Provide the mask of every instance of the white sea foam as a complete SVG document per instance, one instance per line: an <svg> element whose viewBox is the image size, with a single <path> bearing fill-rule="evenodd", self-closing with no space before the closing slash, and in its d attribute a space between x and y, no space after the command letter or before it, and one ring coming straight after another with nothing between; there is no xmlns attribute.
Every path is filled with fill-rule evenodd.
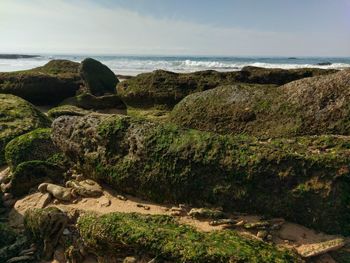
<svg viewBox="0 0 350 263"><path fill-rule="evenodd" d="M206 58L199 58L193 57L189 58L175 57L138 57L116 56L114 57L94 57L110 67L116 74L123 74L136 75L140 73L154 71L152 70L160 69L177 72L191 72L203 70L232 71L240 70L246 66L252 66L268 68L281 68L285 69L302 68L308 68L341 69L350 67L350 58L332 59L330 65L317 65L317 63L328 62L327 58L322 59L318 58L306 58L295 60L290 60L286 58ZM21 59L0 59L0 72L13 71L29 69L43 65L52 59L67 59L79 62L85 57L79 56L55 56L43 56L39 58Z"/></svg>

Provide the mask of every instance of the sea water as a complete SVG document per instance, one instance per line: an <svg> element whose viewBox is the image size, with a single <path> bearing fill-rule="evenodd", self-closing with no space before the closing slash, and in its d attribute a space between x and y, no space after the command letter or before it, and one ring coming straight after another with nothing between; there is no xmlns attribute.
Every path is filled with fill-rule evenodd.
<svg viewBox="0 0 350 263"><path fill-rule="evenodd" d="M67 59L72 61L81 62L84 58L89 57L95 58L110 67L116 74L127 75L136 75L140 73L148 72L160 69L176 72L191 72L205 70L230 71L236 71L240 70L245 66L253 66L269 68L281 68L285 69L300 68L309 68L314 67L328 69L341 69L350 67L350 57L256 57L226 57L204 56L124 56L106 55L102 56L94 55L40 55L39 57L31 58L7 59L0 59L0 72L8 72L29 69L43 65L53 59Z"/></svg>

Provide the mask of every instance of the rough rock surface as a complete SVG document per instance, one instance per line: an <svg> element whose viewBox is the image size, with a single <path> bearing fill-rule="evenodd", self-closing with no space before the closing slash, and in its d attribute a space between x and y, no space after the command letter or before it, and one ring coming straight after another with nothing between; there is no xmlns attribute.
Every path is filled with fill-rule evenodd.
<svg viewBox="0 0 350 263"><path fill-rule="evenodd" d="M98 61L91 58L86 58L88 59L83 60L79 69L80 75L84 82L85 87L92 95L99 96L107 94L116 94L116 86L119 81L114 73L105 65Z"/></svg>
<svg viewBox="0 0 350 263"><path fill-rule="evenodd" d="M176 106L171 114L171 120L181 126L226 134L247 134L264 138L279 137L291 137L301 135L336 134L343 135L350 135L350 70L345 70L338 73L295 81L280 87L275 87L263 85L235 85L219 87L211 90L190 95L183 100Z"/></svg>
<svg viewBox="0 0 350 263"><path fill-rule="evenodd" d="M0 93L12 94L20 97L28 101L37 105L49 105L56 104L66 98L74 96L76 92L81 84L81 79L79 75L79 63L77 63L65 60L53 60L46 64L45 66L36 68L30 70L5 73L0 73Z"/></svg>
<svg viewBox="0 0 350 263"><path fill-rule="evenodd" d="M222 206L228 210L239 210L245 212L269 214L285 218L325 232L350 234L350 213L348 205L350 184L349 179L349 150L347 137L331 136L309 136L290 139L277 139L266 141L260 141L252 137L244 136L223 136L192 130L184 130L169 124L156 124L148 121L115 115L89 115L84 117L70 117L66 116L56 119L53 125L53 140L71 160L78 163L85 176L104 181L117 190L126 192L148 199L159 201L188 202L200 206L204 203L211 203L216 206Z"/></svg>
<svg viewBox="0 0 350 263"><path fill-rule="evenodd" d="M75 106L69 105L64 105L62 106L56 107L49 110L47 114L51 119L55 119L61 116L67 115L70 116L83 116L88 114L92 112Z"/></svg>
<svg viewBox="0 0 350 263"><path fill-rule="evenodd" d="M135 77L122 82L117 87L118 93L128 106L146 108L160 105L171 108L186 96L195 92L204 91L223 85L238 83L247 83L270 84L281 85L298 79L337 72L334 70L307 69L295 69L291 70L275 69L268 69L252 67L245 67L242 71L229 72L204 71L185 74L180 74L161 70L157 70L151 73L147 73L141 74Z"/></svg>
<svg viewBox="0 0 350 263"><path fill-rule="evenodd" d="M44 128L50 126L51 122L47 117L38 110L34 108L31 104L18 97L12 95L0 94L0 166L4 164L4 150L7 143L14 138L18 136L38 128Z"/></svg>

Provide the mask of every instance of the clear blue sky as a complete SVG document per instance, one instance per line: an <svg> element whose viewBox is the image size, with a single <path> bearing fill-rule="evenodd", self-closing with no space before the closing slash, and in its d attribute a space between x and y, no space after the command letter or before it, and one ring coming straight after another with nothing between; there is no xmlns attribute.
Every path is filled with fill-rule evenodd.
<svg viewBox="0 0 350 263"><path fill-rule="evenodd" d="M236 55L288 55L350 56L350 0L185 0L49 0L1 0L0 5L0 51L59 52L138 54L181 54Z"/></svg>

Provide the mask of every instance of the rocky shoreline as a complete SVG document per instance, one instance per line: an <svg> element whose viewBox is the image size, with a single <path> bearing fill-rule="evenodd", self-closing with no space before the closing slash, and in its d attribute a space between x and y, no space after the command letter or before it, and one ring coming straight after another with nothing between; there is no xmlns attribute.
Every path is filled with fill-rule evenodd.
<svg viewBox="0 0 350 263"><path fill-rule="evenodd" d="M289 70L248 67L238 72L223 72L209 71L181 74L159 70L134 77L119 76L122 81L106 66L93 59L85 59L82 63L60 60L52 61L42 67L20 72L0 73L0 167L1 200L0 205L0 262L274 262L346 263L350 261L350 109L350 69L341 70L301 69Z"/></svg>

